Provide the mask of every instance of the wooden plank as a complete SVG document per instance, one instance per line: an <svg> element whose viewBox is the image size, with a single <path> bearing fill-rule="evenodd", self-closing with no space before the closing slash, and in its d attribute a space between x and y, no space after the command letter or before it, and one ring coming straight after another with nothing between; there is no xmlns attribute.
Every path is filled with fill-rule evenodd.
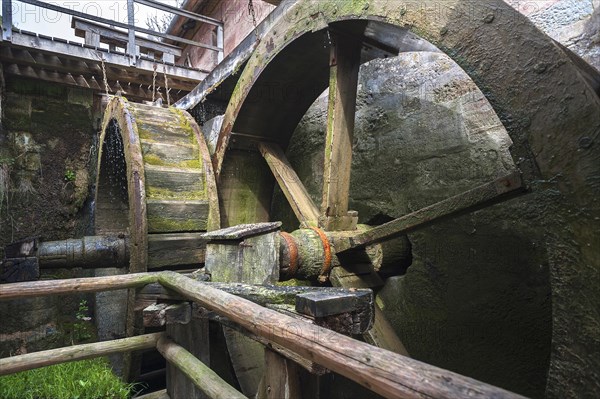
<svg viewBox="0 0 600 399"><path fill-rule="evenodd" d="M199 157L199 150L197 146L192 144L178 143L175 144L171 143L163 143L142 139L141 138L142 153L145 159L149 156L154 158L158 156L164 166L177 166L181 163L187 161L198 161Z"/></svg>
<svg viewBox="0 0 600 399"><path fill-rule="evenodd" d="M262 397L269 399L292 399L301 398L302 394L299 376L299 371L296 364L292 361L282 356L278 353L265 347L265 370L264 383L265 391Z"/></svg>
<svg viewBox="0 0 600 399"><path fill-rule="evenodd" d="M326 230L352 230L352 218L348 216L348 208L352 154L352 148L358 78L361 50L362 45L360 41L350 39L345 36L334 33L331 47L330 66L329 98L325 152L324 182L321 210L322 219L319 224Z"/></svg>
<svg viewBox="0 0 600 399"><path fill-rule="evenodd" d="M319 211L317 207L313 202L305 187L287 159L282 149L276 144L263 142L258 145L259 150L267 162L286 198L299 221L306 226L311 225L315 226L318 223Z"/></svg>
<svg viewBox="0 0 600 399"><path fill-rule="evenodd" d="M205 233L203 237L208 241L225 241L227 240L240 241L248 237L272 232L280 229L282 222L267 222L265 223L260 223L237 225Z"/></svg>
<svg viewBox="0 0 600 399"><path fill-rule="evenodd" d="M196 169L186 169L144 164L146 179L146 185L152 187L166 189L177 192L196 192L204 190L203 171Z"/></svg>
<svg viewBox="0 0 600 399"><path fill-rule="evenodd" d="M507 391L446 370L441 369L356 340L317 326L306 323L300 324L292 318L213 288L173 272L160 272L160 281L164 286L177 292L189 299L232 320L253 333L269 339L346 377L351 379L385 397L421 398L426 397L437 398L460 397L481 398L522 398L522 396Z"/></svg>
<svg viewBox="0 0 600 399"><path fill-rule="evenodd" d="M325 290L299 294L295 296L295 309L300 313L314 317L323 317L345 313L348 313L359 310L368 309L373 305L373 294L371 290L360 290L352 291L348 290L347 294L342 294L330 292Z"/></svg>
<svg viewBox="0 0 600 399"><path fill-rule="evenodd" d="M119 353L154 348L164 333L156 333L108 341L78 345L62 348L48 350L0 359L0 375L5 375L61 363L87 359Z"/></svg>
<svg viewBox="0 0 600 399"><path fill-rule="evenodd" d="M444 218L471 211L511 198L515 195L525 190L519 171L511 174L434 204L371 229L357 234L346 240L334 243L336 252L342 252L349 249L362 247L426 227Z"/></svg>
<svg viewBox="0 0 600 399"><path fill-rule="evenodd" d="M193 355L182 347L176 344L169 338L163 337L158 341L157 348L169 363L173 364L189 378L199 390L206 394L210 398L227 398L232 399L237 398L241 399L246 397L229 385L207 366ZM189 396L175 396L170 392L171 397L189 398Z"/></svg>
<svg viewBox="0 0 600 399"><path fill-rule="evenodd" d="M34 282L30 282L7 284L0 285L0 301L5 300L34 297L48 295L74 294L79 293L90 292L109 291L127 288L135 288L158 282L159 275L155 273L135 273L137 274L119 275L102 277L82 278L55 280L47 280Z"/></svg>
<svg viewBox="0 0 600 399"><path fill-rule="evenodd" d="M199 200L165 200L149 199L146 201L147 211L148 233L168 233L192 231L202 231L206 229L208 214L208 205L207 201Z"/></svg>
<svg viewBox="0 0 600 399"><path fill-rule="evenodd" d="M202 236L203 233L172 233L168 234L152 234L148 235L148 269L152 270L160 268L188 265L193 265L198 266L204 263L205 257L206 240Z"/></svg>

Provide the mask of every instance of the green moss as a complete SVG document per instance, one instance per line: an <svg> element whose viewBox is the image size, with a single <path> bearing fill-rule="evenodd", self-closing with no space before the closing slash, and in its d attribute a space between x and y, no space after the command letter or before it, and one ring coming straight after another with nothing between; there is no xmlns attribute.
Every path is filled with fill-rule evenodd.
<svg viewBox="0 0 600 399"><path fill-rule="evenodd" d="M199 200L206 199L206 195L205 191L191 191L177 192L162 188L150 187L147 186L146 191L146 195L148 199L162 199L169 200L167 199L195 200Z"/></svg>
<svg viewBox="0 0 600 399"><path fill-rule="evenodd" d="M304 286L312 286L311 282L307 280L292 279L285 281L280 281L274 284L277 286L285 287Z"/></svg>
<svg viewBox="0 0 600 399"><path fill-rule="evenodd" d="M156 216L152 217L148 217L148 227L149 231L158 232L165 232L188 231L205 230L206 226L205 222L201 220L176 220Z"/></svg>
<svg viewBox="0 0 600 399"><path fill-rule="evenodd" d="M161 158L155 154L144 154L143 157L145 163L151 165L157 166L174 167L178 167L192 169L197 169L201 168L202 164L200 160L189 160L178 162L168 162Z"/></svg>

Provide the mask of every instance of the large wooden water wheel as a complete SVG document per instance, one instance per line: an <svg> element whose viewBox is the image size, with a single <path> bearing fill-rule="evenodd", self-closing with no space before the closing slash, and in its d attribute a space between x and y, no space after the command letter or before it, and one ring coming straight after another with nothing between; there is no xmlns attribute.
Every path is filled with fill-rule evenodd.
<svg viewBox="0 0 600 399"><path fill-rule="evenodd" d="M333 283L341 284L342 279L334 276L370 245L384 243L453 215L479 209L524 191L530 183L560 175L560 213L548 212L544 228L550 235L567 230L573 241L570 250L559 240L549 247L550 259L569 259L569 266L597 282L597 277L586 265L599 259L598 247L591 251L589 244L600 239L589 216L573 217L582 207L598 216L598 185L586 184L599 176L600 153L580 147L581 138L596 137L600 119L600 100L582 72L566 53L525 18L502 1L471 2L461 1L411 3L380 1L307 1L285 3L286 12L273 23L253 52L238 80L227 109L213 160L219 188L222 226L270 221L274 186L279 185L301 225L304 237L310 236L318 263L324 266L321 282L334 275ZM414 45L416 35L441 49L466 71L483 92L502 121L514 144L510 151L516 166L514 172L471 190L366 231L356 230L356 214L349 212L348 202L358 69L360 64L376 57L393 55ZM285 152L297 124L313 102L329 85L329 106L326 130L324 177L321 205L314 203L286 158ZM557 312L554 321L560 325L558 335L563 335L568 312ZM350 278L358 284L373 273L354 273ZM555 352L552 362L569 362L564 352ZM329 256L337 256L341 265L331 273ZM256 377L244 376L246 387L257 383ZM560 276L557 281L561 289L571 284ZM574 256L578 247L587 247L586 253ZM563 266L560 261L554 265L557 274ZM565 368L555 367L554 372L563 373ZM558 296L559 307L567 303ZM253 368L245 361L242 369ZM593 372L585 378L598 378ZM557 339L570 340L564 335Z"/></svg>

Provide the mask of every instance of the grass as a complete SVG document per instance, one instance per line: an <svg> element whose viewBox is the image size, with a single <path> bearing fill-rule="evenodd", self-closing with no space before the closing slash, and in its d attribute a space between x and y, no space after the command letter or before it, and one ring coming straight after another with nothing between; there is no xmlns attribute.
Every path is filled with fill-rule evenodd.
<svg viewBox="0 0 600 399"><path fill-rule="evenodd" d="M60 364L0 377L0 398L9 399L125 399L130 397L133 389L133 384L124 383L113 373L105 357L93 359Z"/></svg>

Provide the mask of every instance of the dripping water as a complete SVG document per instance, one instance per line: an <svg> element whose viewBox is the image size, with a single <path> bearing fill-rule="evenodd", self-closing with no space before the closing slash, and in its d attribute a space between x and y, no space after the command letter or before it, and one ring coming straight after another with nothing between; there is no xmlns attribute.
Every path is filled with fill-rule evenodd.
<svg viewBox="0 0 600 399"><path fill-rule="evenodd" d="M120 130L115 120L112 120L107 129L103 145L103 156L106 162L105 167L106 176L108 179L108 192L111 202L124 203L128 203L127 173L123 141Z"/></svg>

